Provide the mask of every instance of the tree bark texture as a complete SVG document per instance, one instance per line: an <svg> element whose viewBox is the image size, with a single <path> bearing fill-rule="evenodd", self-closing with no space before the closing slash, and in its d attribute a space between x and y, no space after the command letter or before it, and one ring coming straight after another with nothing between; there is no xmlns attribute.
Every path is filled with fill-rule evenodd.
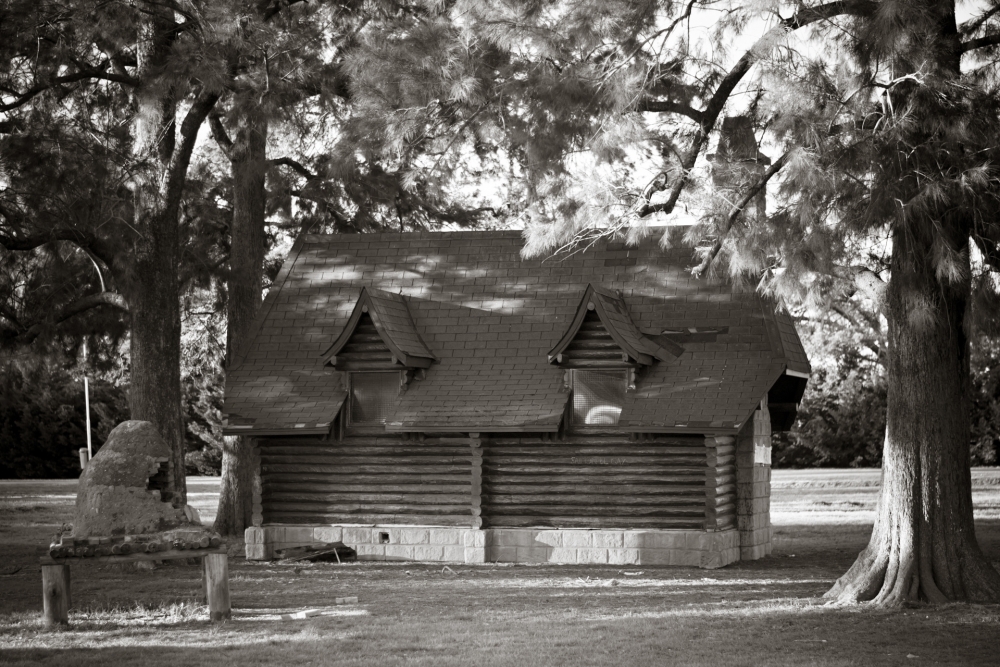
<svg viewBox="0 0 1000 667"><path fill-rule="evenodd" d="M970 290L967 228L944 221L939 232L964 263L964 277L951 281L936 276L934 254L935 224L895 229L892 270L887 293L888 345L888 404L881 487L876 520L869 543L849 570L826 595L842 602L870 602L887 607L920 601L939 603L949 601L1000 602L1000 575L983 554L975 537L971 496L969 407L970 403L969 346L964 328Z"/></svg>
<svg viewBox="0 0 1000 667"><path fill-rule="evenodd" d="M179 505L186 503L183 426L181 409L179 284L177 272L179 256L179 188L168 188L170 162L174 152L176 103L171 89L157 81L157 76L169 54L173 18L170 10L152 9L144 15L140 25L137 53L138 74L142 83L137 93L133 151L135 160L133 192L135 205L134 234L126 289L131 321L131 375L129 403L131 419L151 421L171 448L170 475L171 479L170 500ZM175 202L167 194L176 189Z"/></svg>
<svg viewBox="0 0 1000 667"><path fill-rule="evenodd" d="M267 120L261 110L255 108L238 112L238 127L231 151L234 206L231 229L230 274L228 293L227 361L231 361L236 353L247 341L251 326L261 302L263 264L265 249L265 214L266 194L265 187ZM242 536L244 529L252 524L253 487L255 475L251 438L244 436L224 436L222 474L219 504L214 529L222 535Z"/></svg>

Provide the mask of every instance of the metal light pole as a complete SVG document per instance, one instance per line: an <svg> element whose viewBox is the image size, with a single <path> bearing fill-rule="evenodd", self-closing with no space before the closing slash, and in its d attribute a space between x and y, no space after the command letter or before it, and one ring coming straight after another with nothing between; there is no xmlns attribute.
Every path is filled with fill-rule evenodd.
<svg viewBox="0 0 1000 667"><path fill-rule="evenodd" d="M86 430L87 447L85 451L82 447L79 451L81 469L84 469L92 456L91 427L89 409L89 385L87 377L84 377L85 399L85 408Z"/></svg>

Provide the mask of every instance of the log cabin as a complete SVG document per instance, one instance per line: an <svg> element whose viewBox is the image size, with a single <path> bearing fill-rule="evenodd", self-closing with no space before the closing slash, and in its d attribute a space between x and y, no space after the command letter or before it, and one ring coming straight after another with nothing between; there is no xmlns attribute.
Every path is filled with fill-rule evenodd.
<svg viewBox="0 0 1000 667"><path fill-rule="evenodd" d="M755 291L736 289L722 280L691 277L691 249L662 250L654 238L633 245L603 240L575 253L543 259L524 259L519 231L302 236L294 245L260 310L247 342L228 365L224 434L251 437L256 475L252 526L246 530L247 558L270 559L278 549L339 540L356 550L360 559L465 562L660 564L713 568L765 556L772 549L769 515L771 433L791 427L811 369L789 314Z"/></svg>

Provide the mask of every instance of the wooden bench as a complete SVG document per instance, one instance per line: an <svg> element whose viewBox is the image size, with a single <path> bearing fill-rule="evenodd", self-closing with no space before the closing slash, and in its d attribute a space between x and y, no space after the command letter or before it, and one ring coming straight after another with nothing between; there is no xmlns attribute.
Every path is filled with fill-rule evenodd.
<svg viewBox="0 0 1000 667"><path fill-rule="evenodd" d="M71 605L70 578L70 564L76 562L120 563L197 558L202 559L202 569L204 593L209 608L211 621L218 622L231 619L231 610L228 573L228 558L226 549L224 547L190 550L172 550L150 553L134 553L126 555L117 555L86 557L53 558L45 555L40 559L42 574L43 596L43 620L46 626L68 625L68 612Z"/></svg>

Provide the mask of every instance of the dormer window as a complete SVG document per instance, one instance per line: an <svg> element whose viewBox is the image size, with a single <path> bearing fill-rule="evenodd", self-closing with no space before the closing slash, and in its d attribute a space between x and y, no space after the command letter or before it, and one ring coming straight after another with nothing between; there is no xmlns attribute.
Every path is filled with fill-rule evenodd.
<svg viewBox="0 0 1000 667"><path fill-rule="evenodd" d="M623 298L618 293L590 284L586 290L571 323L560 340L548 354L548 361L564 368L610 369L615 368L637 368L650 365L658 361L671 362L683 353L683 348L669 340L656 341L644 334L633 321Z"/></svg>
<svg viewBox="0 0 1000 667"><path fill-rule="evenodd" d="M359 426L383 426L395 410L400 400L400 377L398 372L351 372L349 376L350 391L349 424Z"/></svg>
<svg viewBox="0 0 1000 667"><path fill-rule="evenodd" d="M366 287L362 290L351 316L338 338L322 357L322 363L344 371L371 371L392 370L409 371L408 379L416 371L429 368L436 358L423 341L417 330L407 304L406 298L401 295Z"/></svg>
<svg viewBox="0 0 1000 667"><path fill-rule="evenodd" d="M579 427L617 426L623 408L628 384L628 370L576 370L571 371L573 410L573 425Z"/></svg>
<svg viewBox="0 0 1000 667"><path fill-rule="evenodd" d="M323 355L322 364L347 373L349 389L349 401L345 411L347 424L356 427L383 427L394 414L400 401L400 395L409 385L412 380L423 378L425 371L436 359L423 341L416 327L406 297L365 286L361 292L351 315L336 341Z"/></svg>

